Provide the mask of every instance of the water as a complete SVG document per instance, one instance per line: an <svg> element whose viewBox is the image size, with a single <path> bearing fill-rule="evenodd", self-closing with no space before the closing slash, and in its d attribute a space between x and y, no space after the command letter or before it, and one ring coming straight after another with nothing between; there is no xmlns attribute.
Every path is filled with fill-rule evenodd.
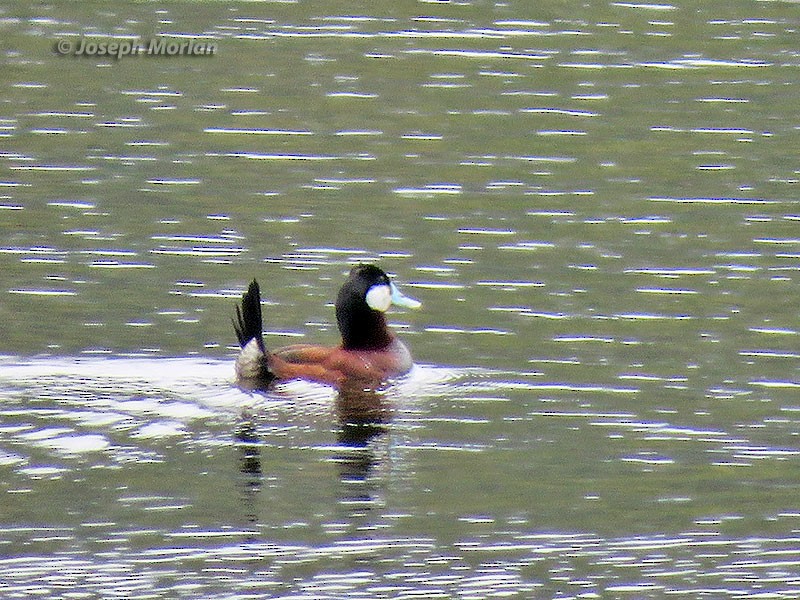
<svg viewBox="0 0 800 600"><path fill-rule="evenodd" d="M166 3L90 8L9 3L3 8L0 131L0 593L5 598L363 598L797 597L800 559L798 405L798 209L796 21L790 3L666 4L617 2L581 7L469 3L372 4L364 13L336 4ZM265 297L267 344L337 340L331 300L351 263L376 260L425 305L420 312L394 312L390 318L420 364L377 397L339 397L324 387L294 382L266 396L249 396L233 387L232 307L251 277L258 277ZM56 57L54 40L147 38L159 33L216 42L214 57ZM386 423L373 427L345 425L365 405L386 411Z"/></svg>

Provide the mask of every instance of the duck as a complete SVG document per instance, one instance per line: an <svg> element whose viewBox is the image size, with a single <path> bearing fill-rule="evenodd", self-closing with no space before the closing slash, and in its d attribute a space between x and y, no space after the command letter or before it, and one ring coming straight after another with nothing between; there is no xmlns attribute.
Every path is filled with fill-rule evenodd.
<svg viewBox="0 0 800 600"><path fill-rule="evenodd" d="M277 382L298 379L329 385L335 388L376 386L409 372L414 364L409 348L389 329L385 314L392 305L413 309L421 308L421 302L402 293L381 268L373 264L360 264L353 267L338 293L335 304L336 319L341 337L340 345L297 344L268 350L263 339L260 289L257 280L252 281L236 307L233 324L240 348L235 367L238 387L248 390L265 390L274 386Z"/></svg>

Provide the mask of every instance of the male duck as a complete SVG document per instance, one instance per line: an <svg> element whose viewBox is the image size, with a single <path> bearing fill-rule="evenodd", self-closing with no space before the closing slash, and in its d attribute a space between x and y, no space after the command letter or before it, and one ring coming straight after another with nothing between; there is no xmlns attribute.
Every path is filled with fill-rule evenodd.
<svg viewBox="0 0 800 600"><path fill-rule="evenodd" d="M245 389L264 389L277 380L301 379L323 383L338 387L351 383L374 385L409 371L413 365L410 351L388 328L384 314L392 304L410 308L419 308L421 303L402 294L382 269L366 263L353 268L338 294L335 306L337 320L342 339L340 346L330 347L308 344L293 345L271 350L265 348L262 333L262 318L259 285L254 279L242 298L241 307L237 306L233 323L241 350L236 362L237 383Z"/></svg>

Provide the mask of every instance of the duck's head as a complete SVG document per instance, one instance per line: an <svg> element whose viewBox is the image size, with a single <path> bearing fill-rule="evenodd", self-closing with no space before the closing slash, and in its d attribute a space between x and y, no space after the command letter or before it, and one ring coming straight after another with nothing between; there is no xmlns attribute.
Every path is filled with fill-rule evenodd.
<svg viewBox="0 0 800 600"><path fill-rule="evenodd" d="M421 302L403 295L382 269L372 264L362 264L353 268L339 292L336 303L336 315L345 350L380 350L392 343L393 337L386 324L384 314L392 304L409 308L420 308Z"/></svg>

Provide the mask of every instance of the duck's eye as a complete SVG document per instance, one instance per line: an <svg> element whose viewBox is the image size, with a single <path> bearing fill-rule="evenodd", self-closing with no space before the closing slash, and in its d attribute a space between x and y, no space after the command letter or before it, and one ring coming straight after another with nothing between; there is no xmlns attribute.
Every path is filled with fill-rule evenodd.
<svg viewBox="0 0 800 600"><path fill-rule="evenodd" d="M382 312L386 312L392 303L392 290L388 284L376 284L369 288L366 294L365 299L367 304L371 309Z"/></svg>

